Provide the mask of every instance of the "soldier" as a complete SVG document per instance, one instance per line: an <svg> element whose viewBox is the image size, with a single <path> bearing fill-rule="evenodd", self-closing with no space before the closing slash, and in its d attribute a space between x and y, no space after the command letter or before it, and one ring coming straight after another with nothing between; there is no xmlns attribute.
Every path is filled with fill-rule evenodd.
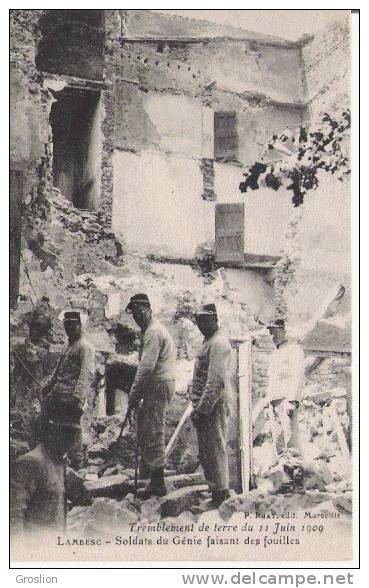
<svg viewBox="0 0 369 588"><path fill-rule="evenodd" d="M194 370L191 397L194 408L192 419L197 432L199 457L205 476L212 494L212 502L217 508L229 495L229 477L227 447L227 424L229 413L228 391L229 387L231 346L228 340L219 329L216 308L214 304L205 304L195 314L197 326L205 338L203 345L198 354Z"/></svg>
<svg viewBox="0 0 369 588"><path fill-rule="evenodd" d="M276 461L278 462L282 456L293 460L297 465L299 456L298 425L298 410L301 399L305 367L303 348L295 341L291 341L287 339L284 320L278 319L267 326L276 347L271 356L268 372L268 384L267 395L265 399L268 404L269 416ZM302 473L300 467L296 467L293 476L296 480L295 486L299 486Z"/></svg>
<svg viewBox="0 0 369 588"><path fill-rule="evenodd" d="M66 494L81 494L83 490L83 480L77 476L73 470L66 468L64 456L73 444L75 437L80 431L80 419L82 411L76 406L72 409L53 400L46 401L41 441L35 448L17 459L11 478L11 504L10 515L12 532L16 533L28 531L32 532L47 529L57 531L64 531L66 520Z"/></svg>
<svg viewBox="0 0 369 588"><path fill-rule="evenodd" d="M139 356L140 362L130 392L128 410L129 416L138 409L137 434L141 455L141 475L150 474L150 481L146 488L139 492L140 498L147 498L151 496L164 496L167 492L164 476L165 456L165 423L167 407L174 393L175 387L175 371L176 349L172 338L164 326L152 316L152 311L149 299L146 294L137 294L131 298L126 310L132 314L135 321L141 329L141 340Z"/></svg>
<svg viewBox="0 0 369 588"><path fill-rule="evenodd" d="M77 406L84 411L90 394L95 371L95 359L93 346L83 337L81 315L83 314L80 310L73 309L63 311L62 315L64 327L69 341L62 352L56 368L51 376L43 386L43 397L58 397L59 402L69 406ZM84 460L82 435L81 428L76 435L74 444L69 453L72 468L77 469L82 468Z"/></svg>

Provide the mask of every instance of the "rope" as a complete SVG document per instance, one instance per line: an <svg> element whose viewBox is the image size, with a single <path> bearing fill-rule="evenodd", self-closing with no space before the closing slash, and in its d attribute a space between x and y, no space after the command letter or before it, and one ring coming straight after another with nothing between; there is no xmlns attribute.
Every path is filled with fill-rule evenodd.
<svg viewBox="0 0 369 588"><path fill-rule="evenodd" d="M36 383L41 387L42 386L41 384L28 368L23 361L15 351L13 351L14 356L15 356L24 369L27 373L34 381Z"/></svg>

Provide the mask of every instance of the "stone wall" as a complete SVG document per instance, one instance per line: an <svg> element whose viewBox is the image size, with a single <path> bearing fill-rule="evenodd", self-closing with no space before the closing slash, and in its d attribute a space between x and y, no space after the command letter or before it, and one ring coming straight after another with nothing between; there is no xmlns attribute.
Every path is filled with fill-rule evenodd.
<svg viewBox="0 0 369 588"><path fill-rule="evenodd" d="M89 79L102 80L104 64L104 10L69 10L46 10L40 21L40 26L43 37L40 44L37 56L37 66L40 70L51 73L64 74Z"/></svg>
<svg viewBox="0 0 369 588"><path fill-rule="evenodd" d="M198 93L200 88L204 89L211 84L220 90L232 93L263 97L283 103L300 104L304 101L300 49L298 45L292 48L287 46L270 47L256 41L221 39L190 41L182 40L165 42L122 39L122 52L116 62L119 67L119 75L125 79L148 85L158 90L169 89Z"/></svg>
<svg viewBox="0 0 369 588"><path fill-rule="evenodd" d="M238 186L242 178L242 167L260 157L267 141L273 133L290 126L294 128L301 124L305 114L302 98L301 55L299 46L282 45L277 47L261 43L229 39L183 40L163 42L121 39L121 52L115 51L116 83L113 228L131 249L192 258L198 245L214 237L214 202L244 202ZM280 205L273 215L273 223L265 225L262 212L265 205L275 208L274 195L267 192L263 197L246 203L246 220L245 239L247 252L276 255L280 253L286 218L287 194L278 199ZM220 111L237 112L238 153L236 162L216 162L214 154L214 113ZM168 221L164 227L161 220L164 213ZM291 70L296 73L291 81Z"/></svg>
<svg viewBox="0 0 369 588"><path fill-rule="evenodd" d="M40 75L35 65L35 58L40 37L39 20L43 11L39 10L10 10L10 104L12 125L10 131L10 153L11 167L25 170L25 194L37 188L37 168L44 159L50 140L50 127L48 118L52 97L48 90L42 87Z"/></svg>
<svg viewBox="0 0 369 588"><path fill-rule="evenodd" d="M347 14L347 24L334 24L315 35L311 41L305 45L302 51L304 63L306 89L308 94L311 117L314 118L321 113L328 112L335 113L337 110L341 112L350 106L351 78L351 65L350 61L351 41L349 24L350 14Z"/></svg>

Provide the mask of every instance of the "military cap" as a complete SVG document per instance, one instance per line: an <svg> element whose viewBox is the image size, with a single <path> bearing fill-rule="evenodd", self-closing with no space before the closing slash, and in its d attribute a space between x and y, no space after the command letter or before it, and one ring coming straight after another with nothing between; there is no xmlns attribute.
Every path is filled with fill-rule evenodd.
<svg viewBox="0 0 369 588"><path fill-rule="evenodd" d="M266 328L268 329L273 328L284 328L285 326L285 321L282 319L276 319L276 320L269 323Z"/></svg>
<svg viewBox="0 0 369 588"><path fill-rule="evenodd" d="M149 299L147 295L143 293L139 293L131 297L130 301L126 308L126 311L132 311L134 307L141 306L143 306L150 307L150 303Z"/></svg>
<svg viewBox="0 0 369 588"><path fill-rule="evenodd" d="M66 321L64 320L72 321L76 321L80 322L84 325L87 321L87 314L85 310L77 308L73 308L69 307L61 311L61 312L58 317L60 321Z"/></svg>
<svg viewBox="0 0 369 588"><path fill-rule="evenodd" d="M217 316L217 312L216 307L214 303L210 303L208 304L204 304L199 307L194 313L195 316L204 315L213 316Z"/></svg>

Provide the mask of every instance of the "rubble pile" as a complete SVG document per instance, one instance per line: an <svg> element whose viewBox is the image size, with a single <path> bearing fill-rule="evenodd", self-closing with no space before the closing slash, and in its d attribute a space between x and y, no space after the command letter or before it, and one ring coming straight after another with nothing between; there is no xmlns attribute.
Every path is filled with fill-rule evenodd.
<svg viewBox="0 0 369 588"><path fill-rule="evenodd" d="M70 528L87 529L121 527L123 523L149 516L179 517L201 515L201 506L208 497L198 460L195 431L190 421L186 424L170 457L166 477L170 493L164 500L141 503L133 498L135 441L133 429L126 431L118 447L114 444L126 409L127 395L138 360L138 329L124 311L127 301L138 291L145 291L151 300L154 312L166 325L174 338L178 349L176 392L167 415L167 442L190 400L188 387L193 370L194 357L202 339L192 321L191 312L195 304L213 300L217 306L222 326L229 336L240 336L259 331L260 326L242 302L242 293L229 289L217 271L211 267L195 272L194 282L188 287L179 286L168 265L155 262L143 256L122 253L121 246L96 212L75 209L56 189L50 189L48 217L37 215L25 220L23 239L21 285L18 305L11 318L12 383L11 404L11 454L12 460L35 444L32 422L40 407L38 401L42 379L52 371L64 341L62 323L56 319L66 305L84 307L90 315L86 334L96 349L96 379L85 422L86 465L79 473L85 484L84 498L69 511ZM303 456L304 476L302 492L304 500L349 512L351 501L350 473L345 469L342 454L342 436L337 431L337 418L344 436L348 429L346 401L333 390L319 390L304 401L300 413L308 454ZM264 508L278 509L287 496L287 502L300 501L301 495L291 497L279 493L286 480L285 467L274 465L267 419L255 440L254 455L255 490L245 497L231 498L224 506L224 512L242 510L251 498L264 502ZM252 396L257 399L265 394L268 336L257 335ZM107 386L111 386L116 397L113 413L106 416L106 406L100 406Z"/></svg>

